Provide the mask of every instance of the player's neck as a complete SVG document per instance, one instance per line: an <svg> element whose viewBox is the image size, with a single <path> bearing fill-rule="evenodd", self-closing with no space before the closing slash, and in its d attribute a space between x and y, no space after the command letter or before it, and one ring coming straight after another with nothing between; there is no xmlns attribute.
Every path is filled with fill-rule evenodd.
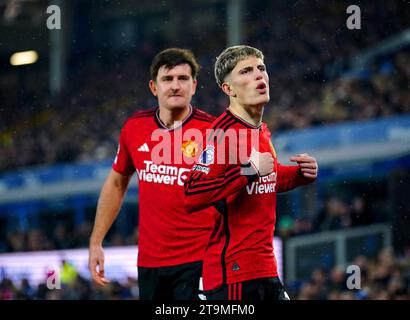
<svg viewBox="0 0 410 320"><path fill-rule="evenodd" d="M185 120L185 119L188 115L190 112L191 108L188 104L188 106L181 108L169 109L162 107L159 108L159 117L161 121L166 127L170 129L174 128L175 124L175 122L181 122Z"/></svg>
<svg viewBox="0 0 410 320"><path fill-rule="evenodd" d="M234 114L252 125L257 127L261 124L263 115L264 105L258 106L248 106L240 105L233 103L231 103L228 109Z"/></svg>

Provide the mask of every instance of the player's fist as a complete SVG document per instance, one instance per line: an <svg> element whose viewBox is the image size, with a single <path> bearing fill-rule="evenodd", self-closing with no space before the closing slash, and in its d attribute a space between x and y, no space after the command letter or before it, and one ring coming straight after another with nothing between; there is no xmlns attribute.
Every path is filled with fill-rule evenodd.
<svg viewBox="0 0 410 320"><path fill-rule="evenodd" d="M269 152L264 152L262 153L257 151L253 148L250 156L249 161L254 168L257 172L259 176L264 176L268 175L272 173L274 169L274 160L271 153Z"/></svg>

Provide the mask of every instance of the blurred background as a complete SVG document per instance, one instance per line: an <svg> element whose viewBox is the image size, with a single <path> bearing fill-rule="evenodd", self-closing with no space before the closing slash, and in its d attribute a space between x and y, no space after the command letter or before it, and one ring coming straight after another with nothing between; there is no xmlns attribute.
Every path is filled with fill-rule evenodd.
<svg viewBox="0 0 410 320"><path fill-rule="evenodd" d="M168 47L184 47L192 50L202 66L198 88L193 104L215 115L221 114L228 105L228 100L216 85L213 75L214 58L228 45L247 44L262 49L270 76L271 101L265 109L264 120L268 123L281 163L288 163L289 156L306 151L316 157L320 166L319 178L315 184L278 196L276 237L282 277L292 299L410 299L410 5L408 1L258 0L140 0L136 1L74 0L0 0L0 299L139 299L136 263L138 233L137 182L132 184L121 212L106 240L109 287L99 288L91 284L87 270L87 248L100 188L115 156L119 131L126 118L136 111L157 106L148 89L149 67L154 54ZM346 8L353 3L361 8L361 30L348 30ZM47 8L56 4L61 10L61 30L47 29ZM360 288L348 289L346 268L352 264L360 268ZM52 266L60 270L61 290L47 289L47 281L53 273Z"/></svg>

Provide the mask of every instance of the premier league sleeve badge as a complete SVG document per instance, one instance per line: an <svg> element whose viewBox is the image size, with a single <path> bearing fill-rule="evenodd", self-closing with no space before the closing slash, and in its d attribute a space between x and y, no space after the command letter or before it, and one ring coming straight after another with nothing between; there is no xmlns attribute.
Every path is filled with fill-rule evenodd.
<svg viewBox="0 0 410 320"><path fill-rule="evenodd" d="M200 156L199 159L198 163L202 165L209 165L214 163L215 153L215 147L211 145L207 145Z"/></svg>

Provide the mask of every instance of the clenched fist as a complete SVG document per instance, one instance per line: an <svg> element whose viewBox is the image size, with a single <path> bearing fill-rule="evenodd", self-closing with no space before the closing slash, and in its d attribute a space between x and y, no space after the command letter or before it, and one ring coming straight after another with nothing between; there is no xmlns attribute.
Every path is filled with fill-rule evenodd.
<svg viewBox="0 0 410 320"><path fill-rule="evenodd" d="M257 151L253 148L250 156L249 161L254 168L257 172L259 176L264 176L268 175L272 173L274 169L274 160L271 153L269 152L264 152L262 153Z"/></svg>

